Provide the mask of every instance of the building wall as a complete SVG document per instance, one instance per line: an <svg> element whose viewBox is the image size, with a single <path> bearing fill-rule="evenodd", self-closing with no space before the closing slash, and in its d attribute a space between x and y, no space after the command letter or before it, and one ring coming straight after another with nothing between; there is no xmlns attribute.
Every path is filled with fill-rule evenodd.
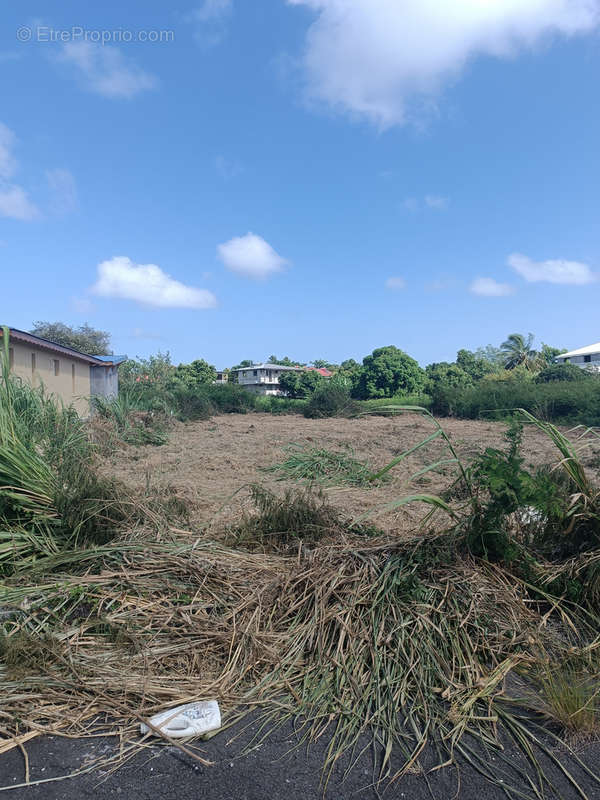
<svg viewBox="0 0 600 800"><path fill-rule="evenodd" d="M282 371L277 369L256 369L248 368L248 369L238 373L238 383L242 385L262 383L272 383L277 384Z"/></svg>
<svg viewBox="0 0 600 800"><path fill-rule="evenodd" d="M598 367L600 364L600 353L593 353L588 356L581 355L577 356L573 356L566 358L560 356L556 358L559 363L570 363L578 366L585 367L594 366Z"/></svg>
<svg viewBox="0 0 600 800"><path fill-rule="evenodd" d="M9 345L11 354L12 373L31 385L36 386L43 384L48 393L58 395L66 405L73 405L79 414L83 416L89 415L90 379L90 368L88 363L24 343L11 340ZM59 362L57 368L55 362Z"/></svg>
<svg viewBox="0 0 600 800"><path fill-rule="evenodd" d="M260 383L258 384L244 384L243 387L246 391L257 394L264 395L273 395L278 396L283 394L282 390L278 388L278 384L268 384Z"/></svg>
<svg viewBox="0 0 600 800"><path fill-rule="evenodd" d="M109 367L95 366L90 366L90 388L92 396L115 397L118 395L118 367L114 366Z"/></svg>

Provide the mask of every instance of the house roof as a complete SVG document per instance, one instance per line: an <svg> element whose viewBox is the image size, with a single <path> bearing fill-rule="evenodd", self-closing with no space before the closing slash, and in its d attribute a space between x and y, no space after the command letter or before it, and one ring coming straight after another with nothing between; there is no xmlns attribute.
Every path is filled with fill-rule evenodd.
<svg viewBox="0 0 600 800"><path fill-rule="evenodd" d="M564 353L559 354L556 358L559 359L563 359L583 355L588 355L598 353L600 353L600 342L590 345Z"/></svg>
<svg viewBox="0 0 600 800"><path fill-rule="evenodd" d="M83 353L70 347L64 346L43 338L15 328L9 327L9 339L31 345L50 351L51 352L64 355L82 361L91 365L108 367L117 365L126 360L126 356L94 356Z"/></svg>
<svg viewBox="0 0 600 800"><path fill-rule="evenodd" d="M287 370L296 371L301 370L304 368L293 366L293 367L270 363L262 363L258 364L253 364L249 366L236 369L231 371L238 372L250 370L267 369Z"/></svg>
<svg viewBox="0 0 600 800"><path fill-rule="evenodd" d="M333 376L333 372L332 372L326 368L317 368L313 366L310 366L306 368L309 371L317 371L321 376L326 377L331 377Z"/></svg>
<svg viewBox="0 0 600 800"><path fill-rule="evenodd" d="M128 359L127 355L97 355L92 357L100 361L114 365L117 365L122 363Z"/></svg>

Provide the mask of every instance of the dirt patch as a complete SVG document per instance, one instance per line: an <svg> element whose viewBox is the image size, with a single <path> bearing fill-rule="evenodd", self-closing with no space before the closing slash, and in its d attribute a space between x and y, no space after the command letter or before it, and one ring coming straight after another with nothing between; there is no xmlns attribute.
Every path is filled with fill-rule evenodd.
<svg viewBox="0 0 600 800"><path fill-rule="evenodd" d="M190 521L193 528L209 527L218 528L237 522L249 502L248 486L257 483L281 493L289 484L262 470L285 458L284 448L291 443L337 450L348 447L355 457L378 469L434 431L428 418L408 414L392 418L380 417L311 420L295 415L248 414L219 416L210 420L176 425L170 435L169 442L163 446L127 447L104 459L102 470L135 488L146 491L169 485L190 507ZM438 438L412 455L392 471L389 481L382 485L366 488L330 488L325 491L332 505L350 519L375 509L372 521L386 531L413 531L422 516L422 509L414 506L391 512L376 511L391 501L414 492L438 493L446 489L455 474L454 465L446 465L415 480L410 477L424 467L448 456L444 441ZM502 447L506 425L500 422L448 420L443 423L461 457L468 461L488 446ZM536 465L556 462L558 454L548 438L535 427L527 427L524 432L523 451L527 464ZM588 461L599 458L589 450Z"/></svg>

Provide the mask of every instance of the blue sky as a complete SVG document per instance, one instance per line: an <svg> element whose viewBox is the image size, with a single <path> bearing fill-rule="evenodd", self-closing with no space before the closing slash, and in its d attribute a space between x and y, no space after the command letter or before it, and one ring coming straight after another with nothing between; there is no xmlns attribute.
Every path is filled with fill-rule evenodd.
<svg viewBox="0 0 600 800"><path fill-rule="evenodd" d="M199 0L182 5L151 1L120 4L108 0L92 9L75 2L4 7L0 46L0 252L2 321L25 330L38 318L109 329L115 351L133 356L169 350L175 362L203 357L220 367L277 353L300 360L361 358L377 346L396 344L423 363L453 359L458 348L500 343L510 332L534 332L539 340L569 349L598 341L600 168L600 106L598 101L600 0L299 0Z"/></svg>

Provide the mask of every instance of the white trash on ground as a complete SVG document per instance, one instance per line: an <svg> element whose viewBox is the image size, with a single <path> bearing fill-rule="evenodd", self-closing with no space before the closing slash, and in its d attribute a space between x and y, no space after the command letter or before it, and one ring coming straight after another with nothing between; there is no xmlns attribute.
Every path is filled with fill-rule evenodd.
<svg viewBox="0 0 600 800"><path fill-rule="evenodd" d="M150 718L150 723L166 735L172 738L182 738L206 733L221 728L221 718L219 706L216 700L185 704L160 713ZM143 722L140 727L141 734L156 733Z"/></svg>

